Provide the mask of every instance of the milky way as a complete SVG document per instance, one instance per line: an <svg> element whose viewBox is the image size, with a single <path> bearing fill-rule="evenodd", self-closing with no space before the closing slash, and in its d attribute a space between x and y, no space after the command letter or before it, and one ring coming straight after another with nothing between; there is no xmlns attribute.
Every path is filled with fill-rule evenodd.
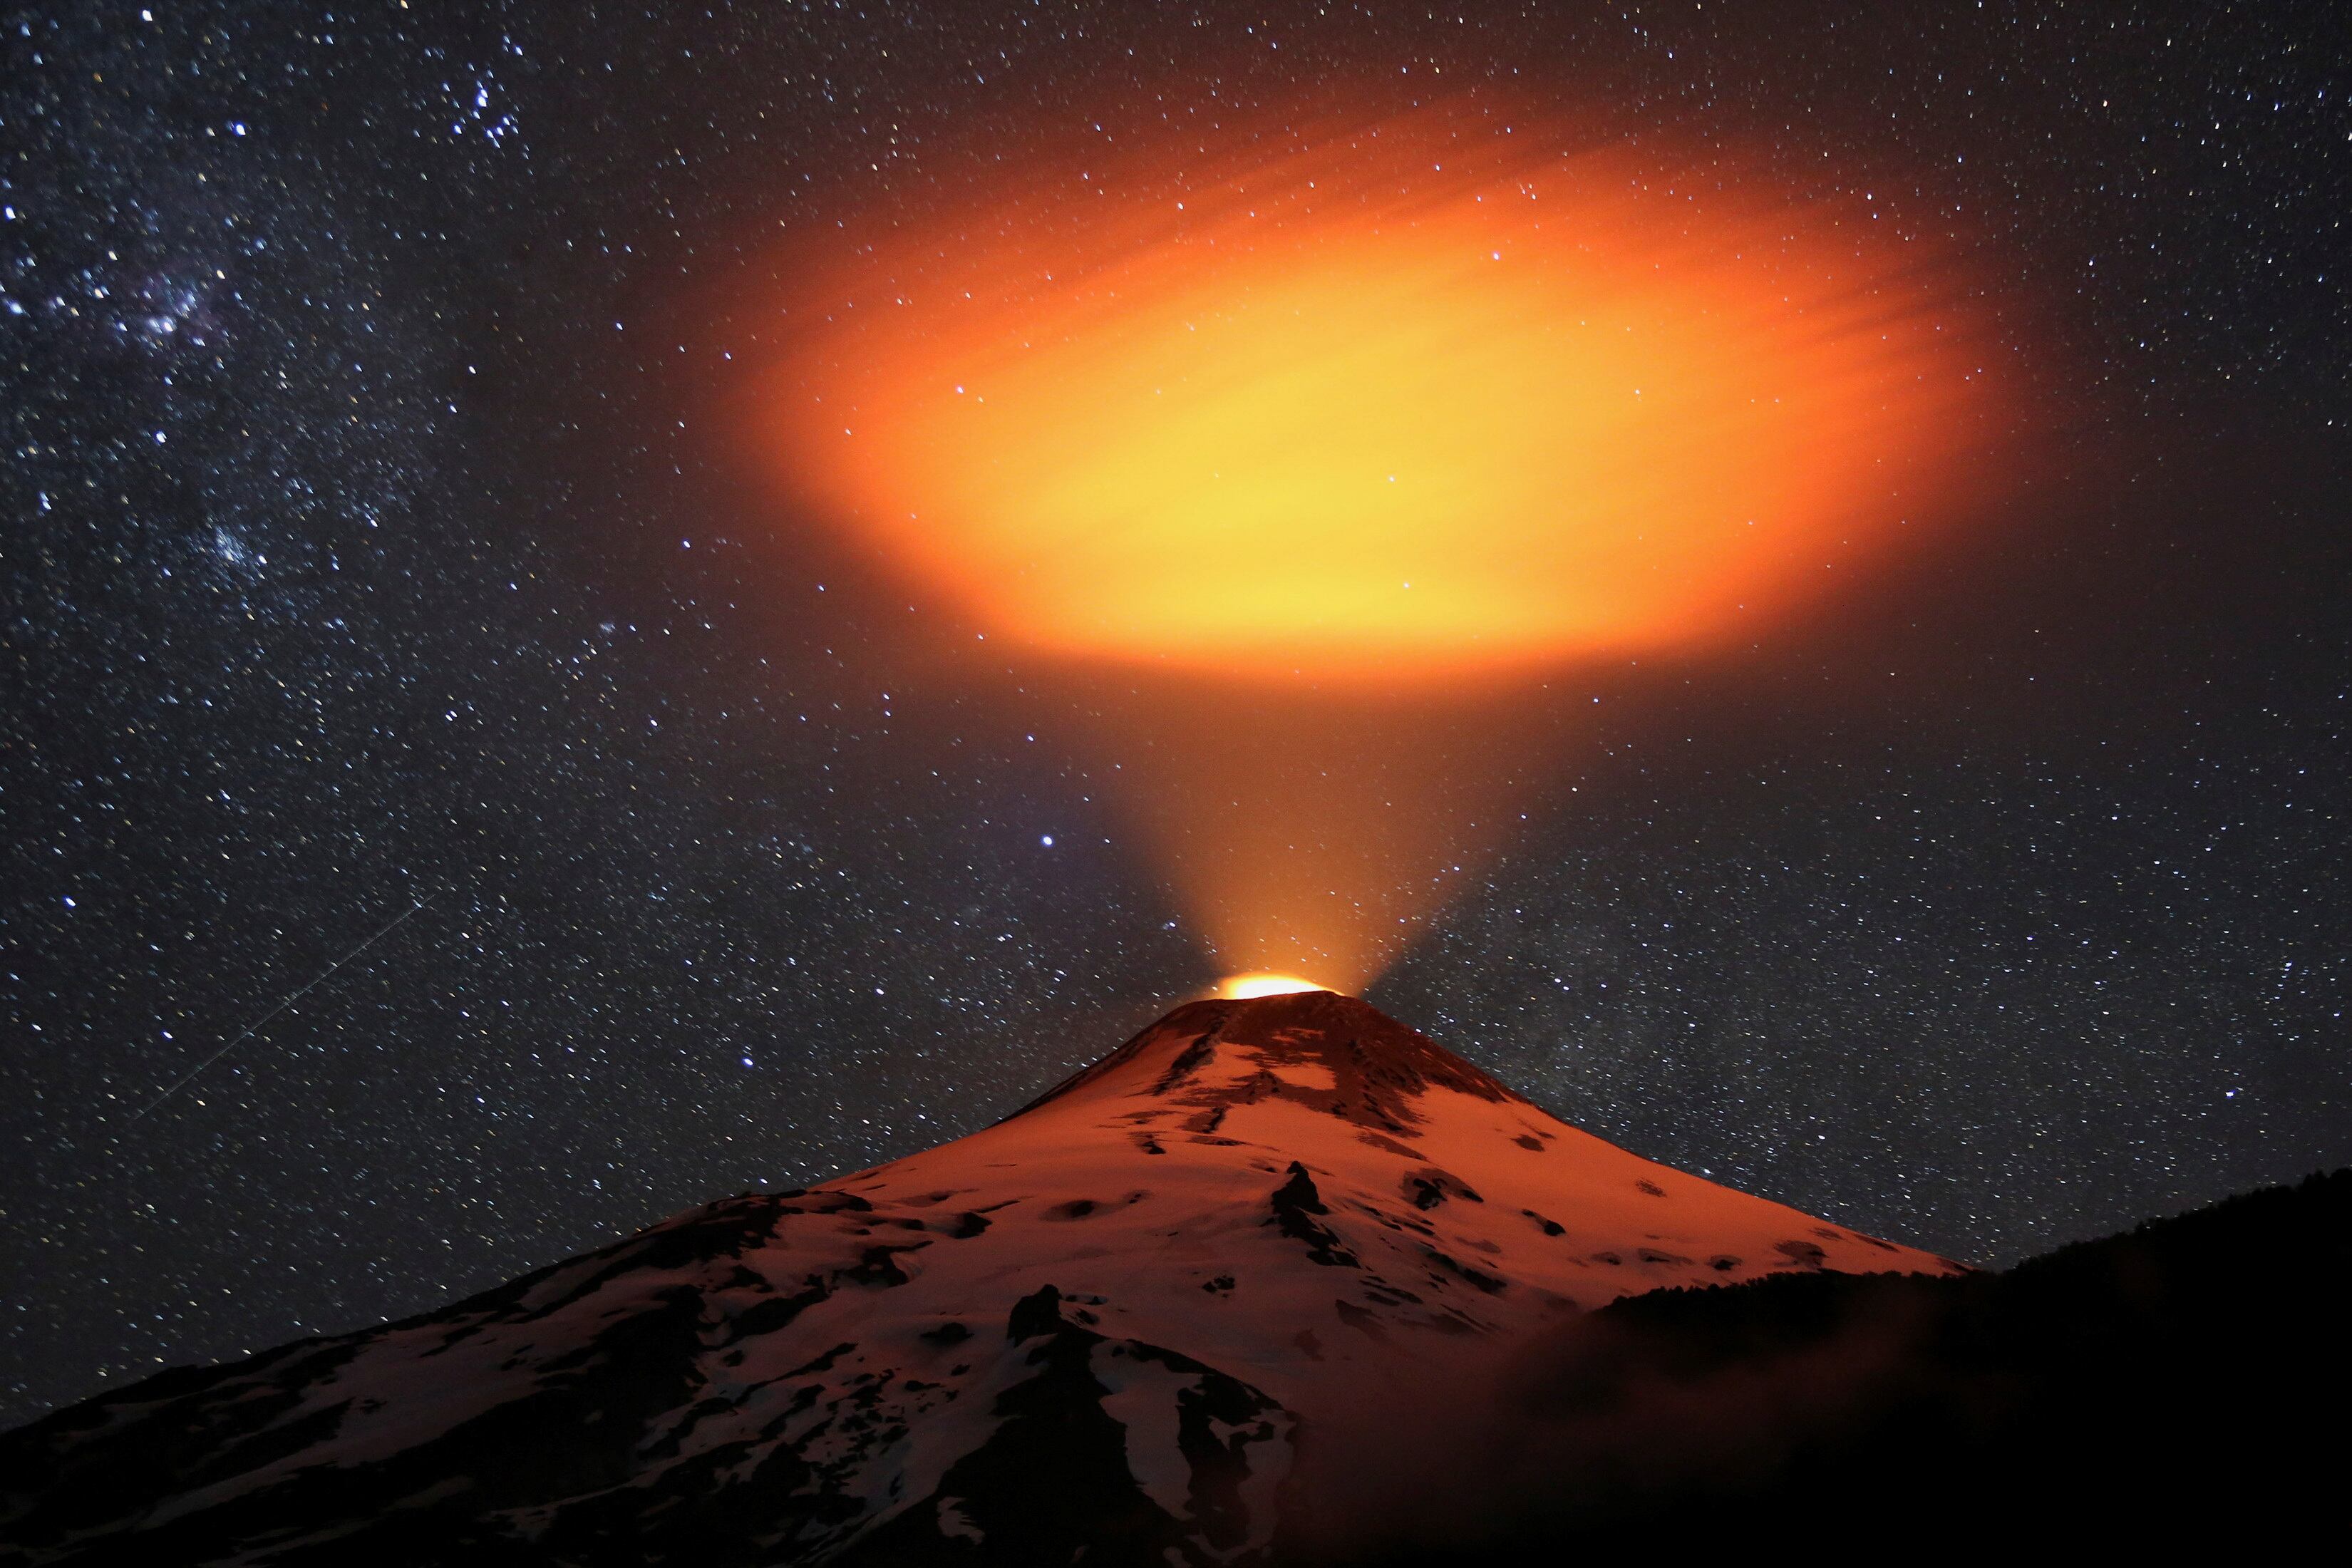
<svg viewBox="0 0 2352 1568"><path fill-rule="evenodd" d="M1004 1113L1214 974L1176 900L1107 807L1098 709L1120 694L1045 682L1013 658L940 655L969 629L775 506L713 417L765 344L780 242L893 205L917 222L1040 124L1107 137L1270 111L1347 72L1556 99L1620 145L1738 146L1746 167L1965 262L2052 448L1994 515L1706 673L1632 659L1545 687L1521 721L1547 756L1506 837L1371 997L1597 1134L1871 1232L1992 1261L2349 1158L2347 798L2345 211L2352 210L2352 74L2331 7L2080 9L1630 6L1577 20L1513 9L872 5L334 13L263 5L25 8L0 42L0 407L7 436L0 758L3 1403L13 1418L150 1371L421 1310L730 1190L784 1185L911 1152ZM138 1109L413 903L432 902L132 1124Z"/></svg>

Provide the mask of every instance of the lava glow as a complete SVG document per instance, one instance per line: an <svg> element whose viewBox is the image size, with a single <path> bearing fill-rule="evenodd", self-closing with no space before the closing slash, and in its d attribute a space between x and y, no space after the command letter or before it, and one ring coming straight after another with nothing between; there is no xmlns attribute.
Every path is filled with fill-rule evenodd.
<svg viewBox="0 0 2352 1568"><path fill-rule="evenodd" d="M1261 972L1229 976L1219 983L1216 994L1223 998L1242 999L1331 989L1322 984L1292 974Z"/></svg>
<svg viewBox="0 0 2352 1568"><path fill-rule="evenodd" d="M1886 540L1950 463L1977 396L1975 351L1955 310L1858 216L1802 207L1771 189L1725 190L1720 172L1675 186L1611 154L1562 155L1562 131L1458 108L1352 125L1280 154L1205 155L1194 143L1068 181L1059 195L1013 191L949 220L883 230L845 268L811 270L783 371L765 389L758 437L796 493L983 630L1060 653L1242 676L1392 687L1738 636Z"/></svg>

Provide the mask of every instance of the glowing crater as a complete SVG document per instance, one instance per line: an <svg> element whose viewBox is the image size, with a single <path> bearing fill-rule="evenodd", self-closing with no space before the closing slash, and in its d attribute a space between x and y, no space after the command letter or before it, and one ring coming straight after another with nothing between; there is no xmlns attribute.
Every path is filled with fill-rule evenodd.
<svg viewBox="0 0 2352 1568"><path fill-rule="evenodd" d="M1216 994L1223 998L1239 999L1332 989L1323 984L1292 974L1265 972L1231 975L1219 982Z"/></svg>

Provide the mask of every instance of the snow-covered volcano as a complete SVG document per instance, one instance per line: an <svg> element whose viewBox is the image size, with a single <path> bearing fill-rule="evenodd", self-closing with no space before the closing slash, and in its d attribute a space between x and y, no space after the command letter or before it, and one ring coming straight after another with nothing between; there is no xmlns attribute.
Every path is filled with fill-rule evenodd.
<svg viewBox="0 0 2352 1568"><path fill-rule="evenodd" d="M1956 1272L1960 1267L1647 1162L1569 1127L1364 1002L1318 992L1188 1004L1019 1113L976 1135L802 1192L730 1198L446 1310L375 1331L299 1343L222 1368L169 1373L0 1439L0 1533L44 1562L136 1545L148 1560L794 1563L1246 1563L1271 1549L1301 1439L1378 1410L1382 1389L1428 1388L1432 1373L1625 1294L1793 1270Z"/></svg>

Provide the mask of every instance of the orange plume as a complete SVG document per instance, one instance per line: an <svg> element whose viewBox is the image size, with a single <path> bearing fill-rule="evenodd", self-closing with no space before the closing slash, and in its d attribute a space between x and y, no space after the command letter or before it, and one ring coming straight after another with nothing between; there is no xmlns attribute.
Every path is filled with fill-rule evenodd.
<svg viewBox="0 0 2352 1568"><path fill-rule="evenodd" d="M1462 102L1220 153L1190 141L1028 188L985 191L965 211L853 237L848 260L801 269L787 350L763 389L754 435L793 495L985 633L1082 664L1147 668L1213 682L1311 688L1315 703L1434 697L1570 663L1742 638L1842 579L1934 505L1988 412L1975 332L1947 277L1853 216L1717 174L1663 184L1619 153L1563 153L1564 128ZM1253 895L1310 886L1323 907L1296 923L1376 921L1380 931L1265 943L1212 931L1234 961L1363 970L1392 946L1451 847L1423 827L1284 819L1331 807L1329 790L1255 809L1223 778L1168 779L1142 812L1162 847L1234 829L1313 862L1284 867L1194 844L1190 861L1248 866ZM1332 863L1296 846L1337 835L1402 847L1371 897L1332 886ZM1409 816L1386 787L1356 792ZM1201 887L1196 909L1232 903Z"/></svg>

